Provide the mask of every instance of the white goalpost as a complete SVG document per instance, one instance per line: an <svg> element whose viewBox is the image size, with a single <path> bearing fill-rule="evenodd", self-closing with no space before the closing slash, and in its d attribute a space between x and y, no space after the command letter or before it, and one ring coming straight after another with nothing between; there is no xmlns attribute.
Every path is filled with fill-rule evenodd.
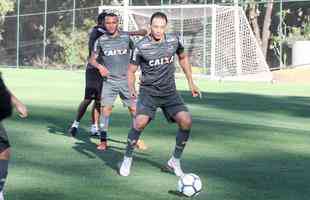
<svg viewBox="0 0 310 200"><path fill-rule="evenodd" d="M198 69L200 73L206 75L212 79L223 80L272 81L272 75L253 33L242 8L235 6L221 6L213 5L176 5L154 6L99 6L99 12L105 10L114 12L120 16L121 20L121 28L124 30L135 30L148 27L150 16L155 12L159 11L163 12L167 15L169 23L168 32L178 32L181 36L189 56L192 66Z"/></svg>

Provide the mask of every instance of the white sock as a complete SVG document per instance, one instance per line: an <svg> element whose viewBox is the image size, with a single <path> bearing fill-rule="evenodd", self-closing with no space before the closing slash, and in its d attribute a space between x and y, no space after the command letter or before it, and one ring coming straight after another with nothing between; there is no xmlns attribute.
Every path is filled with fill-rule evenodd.
<svg viewBox="0 0 310 200"><path fill-rule="evenodd" d="M100 131L104 131L107 132L108 130L109 125L109 121L110 117L106 117L102 115L100 117Z"/></svg>
<svg viewBox="0 0 310 200"><path fill-rule="evenodd" d="M79 126L79 122L75 120L72 125L72 127L78 128Z"/></svg>
<svg viewBox="0 0 310 200"><path fill-rule="evenodd" d="M100 123L99 127L100 125L100 130L103 130L104 128L104 123Z"/></svg>
<svg viewBox="0 0 310 200"><path fill-rule="evenodd" d="M3 193L3 191L1 191L0 194L0 200L4 200Z"/></svg>
<svg viewBox="0 0 310 200"><path fill-rule="evenodd" d="M91 127L91 131L94 132L98 131L98 128L97 124L92 124Z"/></svg>

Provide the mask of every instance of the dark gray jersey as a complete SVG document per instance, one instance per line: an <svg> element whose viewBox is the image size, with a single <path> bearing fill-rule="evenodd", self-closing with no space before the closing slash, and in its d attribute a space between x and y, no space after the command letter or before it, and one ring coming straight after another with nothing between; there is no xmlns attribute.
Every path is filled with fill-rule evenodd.
<svg viewBox="0 0 310 200"><path fill-rule="evenodd" d="M141 40L137 43L133 51L130 63L137 65L140 65L141 71L142 73L140 87L148 91L155 96L166 96L173 93L176 89L175 78L175 67L174 60L176 54L180 54L184 52L184 47L180 39L176 34L171 33L165 35L165 38L163 42L158 43L152 40L151 36L146 36Z"/></svg>
<svg viewBox="0 0 310 200"><path fill-rule="evenodd" d="M130 58L130 52L132 48L133 44L131 38L130 40L129 34L124 32L120 32L118 36L112 38L109 34L105 34L98 38L95 43L94 47L93 52L100 56L102 61L104 65L109 71L109 79L113 79L117 80L122 79L126 79L127 77L127 71Z"/></svg>

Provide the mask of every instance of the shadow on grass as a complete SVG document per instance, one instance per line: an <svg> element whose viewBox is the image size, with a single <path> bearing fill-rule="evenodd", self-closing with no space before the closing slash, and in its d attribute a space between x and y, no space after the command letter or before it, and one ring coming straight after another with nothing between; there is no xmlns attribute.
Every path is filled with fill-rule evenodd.
<svg viewBox="0 0 310 200"><path fill-rule="evenodd" d="M231 111L248 111L272 113L276 113L306 118L310 117L310 97L290 96L275 96L259 95L244 93L220 93L208 92L202 93L203 98L201 99L192 97L190 92L186 91L180 91L180 93L186 103L192 105L196 105L204 107L212 107L226 110Z"/></svg>
<svg viewBox="0 0 310 200"><path fill-rule="evenodd" d="M310 167L310 156L305 148L305 153L294 153L279 149L270 149L267 147L265 151L258 152L250 157L217 158L207 154L209 149L197 149L204 155L198 159L193 157L186 160L184 167L189 170L194 172L199 171L197 174L203 177L210 177L211 180L218 180L216 188L211 189L208 200L223 199L237 199L241 200L252 199L289 200L294 199L303 200L307 200L310 195L310 191L308 186L310 181L310 174L308 170ZM271 113L277 113L290 116L303 117L310 117L310 98L304 97L278 97L236 93L204 93L205 99L193 99L188 92L180 92L187 104L218 108L233 111L249 111ZM254 145L267 140L266 135L254 134L253 130L269 132L268 131L272 132L274 128L267 125L258 125L254 126L245 122L235 123L231 123L226 121L206 120L208 121L198 121L197 129L206 132L196 137L201 141L212 142L220 139L224 141L236 140L241 140L246 137L252 140ZM80 132L77 136L73 149L91 159L95 156L101 159L103 163L113 170L117 171L118 167L118 162L122 160L123 155L126 142L121 140L111 139L111 147L105 152L101 152L96 149L96 145L90 138L85 129L81 128ZM37 123L48 124L47 129L50 134L69 136L67 130L75 112L73 109L55 108L50 112L45 112L51 108L32 106L30 116L26 123ZM162 164L151 160L150 155L138 152L134 160L139 160L161 169ZM296 134L296 137L301 136L308 138L310 137L305 131L299 131L292 129L280 128L276 130L283 134ZM116 119L115 122L121 124L128 121L128 114L124 112L126 114L118 113L113 113L112 118ZM174 135L175 131L169 128L168 134ZM252 130L252 135L248 134L248 130ZM205 190L209 190L208 182ZM60 195L58 199L64 199ZM160 120L164 120L161 115ZM244 149L245 154L248 149ZM159 123L154 121L155 125ZM56 170L51 167L50 170ZM231 145L226 143L224 145Z"/></svg>
<svg viewBox="0 0 310 200"><path fill-rule="evenodd" d="M69 196L64 194L65 193L57 192L59 193L54 192L52 193L48 191L42 191L38 189L19 190L17 189L14 194L8 193L10 194L5 195L5 198L9 200L11 199L14 200L21 200L25 199L32 200L53 199L68 199Z"/></svg>

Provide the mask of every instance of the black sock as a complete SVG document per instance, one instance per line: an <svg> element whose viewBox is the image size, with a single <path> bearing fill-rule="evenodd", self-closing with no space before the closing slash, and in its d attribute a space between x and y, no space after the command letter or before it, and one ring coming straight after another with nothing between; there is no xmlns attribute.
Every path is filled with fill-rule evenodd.
<svg viewBox="0 0 310 200"><path fill-rule="evenodd" d="M186 145L186 143L189 137L190 131L191 130L185 130L179 129L179 130L176 137L176 144L175 149L173 155L175 158L180 159L181 156Z"/></svg>
<svg viewBox="0 0 310 200"><path fill-rule="evenodd" d="M8 171L8 162L10 161L6 160L0 160L0 192L3 191L4 186L6 179Z"/></svg>
<svg viewBox="0 0 310 200"><path fill-rule="evenodd" d="M128 135L127 145L126 149L125 156L130 157L132 157L133 152L141 133L141 131L139 131L133 128L132 127Z"/></svg>
<svg viewBox="0 0 310 200"><path fill-rule="evenodd" d="M85 113L89 104L91 103L91 100L87 99L86 99L82 101L79 106L78 111L76 118L76 121L80 121Z"/></svg>
<svg viewBox="0 0 310 200"><path fill-rule="evenodd" d="M106 142L107 140L107 132L105 131L100 131L100 141L102 142Z"/></svg>

